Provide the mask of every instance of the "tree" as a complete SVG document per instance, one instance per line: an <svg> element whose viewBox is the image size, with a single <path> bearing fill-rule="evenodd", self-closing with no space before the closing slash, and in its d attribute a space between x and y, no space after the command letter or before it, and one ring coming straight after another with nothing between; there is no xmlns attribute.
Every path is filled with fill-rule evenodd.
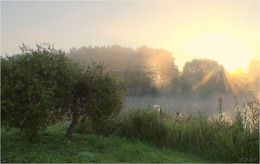
<svg viewBox="0 0 260 164"><path fill-rule="evenodd" d="M1 93L2 99L1 103L2 111L2 124L12 127L18 128L24 131L31 141L39 130L46 128L48 125L52 124L59 119L62 119L63 114L66 110L71 101L70 93L75 82L73 74L78 66L65 56L65 53L60 50L58 51L48 44L43 45L37 45L37 50L30 49L23 45L21 49L23 53L9 57L1 58Z"/></svg>
<svg viewBox="0 0 260 164"><path fill-rule="evenodd" d="M129 82L129 88L132 95L134 94L138 95L143 94L155 93L156 90L167 91L171 88L177 87L179 76L179 72L178 68L175 64L175 59L170 52L162 49L155 49L145 46L140 47L135 50L131 48L128 48L114 45L116 46L97 47L99 46L91 47L82 47L78 49L74 48L69 52L68 56L75 61L79 61L84 62L87 64L91 64L91 60L99 62L103 62L107 64L107 68L112 71L118 79L122 78L126 78Z"/></svg>
<svg viewBox="0 0 260 164"><path fill-rule="evenodd" d="M96 122L108 119L118 114L122 110L124 103L123 97L127 91L125 85L123 81L118 82L112 74L111 72L106 72L103 64L99 64L93 63L92 66L88 65L86 69L82 69L82 72L78 73L76 77L78 81L74 85L72 92L72 102L71 107L67 114L73 119L67 131L66 136L70 138L73 130L79 121L83 121L87 118L91 118L92 122Z"/></svg>
<svg viewBox="0 0 260 164"><path fill-rule="evenodd" d="M138 96L151 95L155 95L157 92L157 90L154 83L154 73L148 70L146 71L145 72L143 68L130 68L132 69L125 70L122 77L127 80L127 86L129 90L129 95L132 96Z"/></svg>
<svg viewBox="0 0 260 164"><path fill-rule="evenodd" d="M71 137L72 131L79 120L89 117L94 121L102 119L107 119L119 113L124 105L123 97L126 91L124 81L117 82L111 72L105 72L105 68L103 64L98 64L94 63L86 68L75 63L65 56L64 52L55 50L51 45L38 45L36 50L30 49L23 45L21 49L23 53L9 57L1 58L1 72L2 76L1 81L1 93L2 99L1 103L2 111L2 124L6 126L15 127L24 131L31 141L35 137L38 131L43 129L61 119L66 115L72 118L72 122L69 127L66 136Z"/></svg>
<svg viewBox="0 0 260 164"><path fill-rule="evenodd" d="M194 59L190 62L187 62L184 67L181 76L182 87L184 92L189 94L192 91L197 94L198 94L203 97L207 97L211 94L216 93L218 94L223 93L221 94L233 93L235 90L235 84L230 76L225 70L223 66L224 65L219 65L216 61L207 59Z"/></svg>
<svg viewBox="0 0 260 164"><path fill-rule="evenodd" d="M139 47L136 51L143 55L143 62L139 64L144 65L145 65L146 69L149 68L152 72L154 77L153 80L155 84L156 88L160 89L161 90L169 90L169 87L174 87L175 83L172 83L178 79L179 77L179 72L178 68L175 64L175 58L171 55L173 54L163 49L156 49L150 48L146 46Z"/></svg>

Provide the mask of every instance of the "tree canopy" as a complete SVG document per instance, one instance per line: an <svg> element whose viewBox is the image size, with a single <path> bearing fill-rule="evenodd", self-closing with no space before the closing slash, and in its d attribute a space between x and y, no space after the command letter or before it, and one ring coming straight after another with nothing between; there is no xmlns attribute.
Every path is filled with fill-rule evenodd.
<svg viewBox="0 0 260 164"><path fill-rule="evenodd" d="M50 46L40 46L39 44L37 50L30 49L25 46L21 47L23 53L9 57L1 58L1 94L2 102L1 100L2 114L2 123L14 127L19 128L25 131L27 135L31 136L36 134L38 130L43 129L47 126L62 118L62 114L68 107L68 105L71 100L69 94L72 88L74 80L72 73L76 66L73 62L66 57L64 52L55 50Z"/></svg>
<svg viewBox="0 0 260 164"><path fill-rule="evenodd" d="M65 116L73 118L72 126L75 122L86 117L90 117L94 120L101 119L105 119L119 113L123 106L123 98L126 91L125 84L116 80L111 72L106 72L103 64L98 64L94 63L85 67L78 64L66 57L64 52L60 50L56 50L51 46L47 44L45 45L38 45L36 50L30 49L23 45L21 49L23 53L9 57L1 57L1 71L2 75L1 82L1 95L2 99L1 103L2 111L2 124L6 126L15 127L24 131L31 139L36 135L39 130L43 129L61 119ZM73 127L68 128L70 138Z"/></svg>
<svg viewBox="0 0 260 164"><path fill-rule="evenodd" d="M73 102L69 111L71 118L72 116L72 121L68 129L66 136L71 138L72 131L79 121L84 121L87 117L94 121L106 120L118 114L122 109L124 104L124 100L123 98L127 91L125 86L125 82L116 80L111 72L105 71L105 67L102 63L96 64L95 62L91 65L87 66L87 68L83 68L82 72L77 76L77 81L73 87L72 96Z"/></svg>

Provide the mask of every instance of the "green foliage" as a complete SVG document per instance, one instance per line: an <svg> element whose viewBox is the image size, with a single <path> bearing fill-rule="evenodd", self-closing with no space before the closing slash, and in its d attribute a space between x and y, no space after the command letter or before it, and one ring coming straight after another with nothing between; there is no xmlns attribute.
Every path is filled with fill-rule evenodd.
<svg viewBox="0 0 260 164"><path fill-rule="evenodd" d="M72 117L72 122L68 130L67 137L71 137L72 130L76 125L78 121L84 123L86 119L90 119L93 126L97 126L94 123L100 124L106 120L112 119L119 114L123 107L124 103L124 97L127 92L126 86L124 81L117 81L111 72L106 72L103 63L96 64L95 61L91 66L87 66L87 68L83 68L81 73L77 77L77 81L73 87L72 96L73 94L73 102L71 105L71 109L68 114Z"/></svg>
<svg viewBox="0 0 260 164"><path fill-rule="evenodd" d="M2 124L6 126L15 127L25 131L29 137L36 136L37 132L56 122L57 120L61 120L65 115L72 118L75 126L78 120L83 120L88 117L94 121L101 122L101 120L111 119L120 112L123 107L124 102L123 98L127 90L123 81L117 81L114 77L111 72L106 72L103 63L98 64L94 63L84 68L66 57L64 52L55 50L53 47L48 45L38 45L36 50L30 49L24 46L21 49L23 53L11 57L1 58L2 87L1 91L2 99L1 103L2 109ZM69 127L70 133L70 137L73 127Z"/></svg>
<svg viewBox="0 0 260 164"><path fill-rule="evenodd" d="M104 135L104 136L108 136L114 133L121 125L123 121L123 120L121 116L122 115L118 115L118 116L112 118L106 119L100 119L95 121L88 117L86 118L81 120L78 124L75 129L75 131L79 133L92 134L92 133Z"/></svg>
<svg viewBox="0 0 260 164"><path fill-rule="evenodd" d="M215 161L230 162L259 162L259 132L251 132L243 128L243 124L241 125L241 118L238 114L233 122L229 122L223 119L219 120L209 119L201 114L192 116L193 115L166 115L168 114L160 115L158 112L147 109L139 109L137 110L133 110L126 114L125 118L118 130L116 134L130 138L135 138L161 146L163 146L177 150L193 152Z"/></svg>
<svg viewBox="0 0 260 164"><path fill-rule="evenodd" d="M57 119L61 119L64 111L71 99L69 94L74 82L74 78L71 74L76 67L65 55L64 52L55 50L54 48L47 44L46 46L42 45L37 45L37 50L30 49L24 46L20 48L24 53L9 57L1 58L1 94L2 102L1 100L2 116L2 124L5 125L18 128L26 132L27 135L31 137L36 135L38 131L45 128L49 125L54 123Z"/></svg>
<svg viewBox="0 0 260 164"><path fill-rule="evenodd" d="M92 135L80 134L76 133L72 139L65 138L64 135L66 131L64 126L51 126L42 134L40 142L36 143L32 143L22 136L18 129L11 129L7 132L5 129L1 129L1 162L4 163L91 163L97 162L101 163L105 163L109 162L113 163L134 162L138 163L153 162L166 162L170 163L177 162L210 162L198 156L188 153L179 152L164 148L165 149L159 149L154 146L146 144L138 140L132 141L123 138L119 138L114 136L106 137L90 134Z"/></svg>
<svg viewBox="0 0 260 164"><path fill-rule="evenodd" d="M131 138L136 138L140 139L144 141L151 142L159 146L164 145L166 140L167 132L166 126L164 124L160 114L156 111L154 111L149 108L145 109L140 109L130 110L126 115L122 124L119 128L117 133L124 136Z"/></svg>
<svg viewBox="0 0 260 164"><path fill-rule="evenodd" d="M84 117L91 117L94 121L112 118L116 115L122 110L124 103L124 97L127 90L125 86L125 82L122 81L118 82L114 77L111 72L105 72L105 68L103 64L99 64L93 63L93 65L88 67L85 71L82 76L82 81L79 81L78 86L82 86L76 91L80 91L79 97L82 101L83 107L84 105L81 116Z"/></svg>
<svg viewBox="0 0 260 164"><path fill-rule="evenodd" d="M110 72L105 72L105 68L103 64L99 64L93 63L93 66L88 66L86 70L82 74L79 78L80 79L76 85L76 92L77 90L76 96L82 99L82 103L86 108L90 112L86 114L89 115L89 114L96 119L107 117L111 114L118 114L122 108L124 102L122 98L124 95L126 90L124 82L120 81L119 83Z"/></svg>

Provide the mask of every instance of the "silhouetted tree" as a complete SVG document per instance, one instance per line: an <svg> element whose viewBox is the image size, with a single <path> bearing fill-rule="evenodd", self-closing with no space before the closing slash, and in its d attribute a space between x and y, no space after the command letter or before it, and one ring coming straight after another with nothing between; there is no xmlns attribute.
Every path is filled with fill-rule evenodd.
<svg viewBox="0 0 260 164"><path fill-rule="evenodd" d="M209 96L214 93L221 94L233 93L234 90L231 77L230 76L225 70L223 66L218 64L216 61L207 59L194 59L190 62L187 62L184 67L183 71L181 75L182 90L186 93L189 94L189 92L193 92L203 97L208 96Z"/></svg>

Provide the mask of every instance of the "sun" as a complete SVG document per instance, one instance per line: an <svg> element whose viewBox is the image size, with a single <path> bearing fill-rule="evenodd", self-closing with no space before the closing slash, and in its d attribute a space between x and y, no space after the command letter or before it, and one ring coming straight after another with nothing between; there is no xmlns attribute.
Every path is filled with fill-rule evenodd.
<svg viewBox="0 0 260 164"><path fill-rule="evenodd" d="M238 36L227 33L221 32L209 32L202 34L191 39L187 43L185 47L185 51L190 54L192 54L197 57L200 58L206 58L210 59L215 60L224 66L227 71L232 72L240 68L246 70L249 61L253 54L252 50L248 45L245 40Z"/></svg>

